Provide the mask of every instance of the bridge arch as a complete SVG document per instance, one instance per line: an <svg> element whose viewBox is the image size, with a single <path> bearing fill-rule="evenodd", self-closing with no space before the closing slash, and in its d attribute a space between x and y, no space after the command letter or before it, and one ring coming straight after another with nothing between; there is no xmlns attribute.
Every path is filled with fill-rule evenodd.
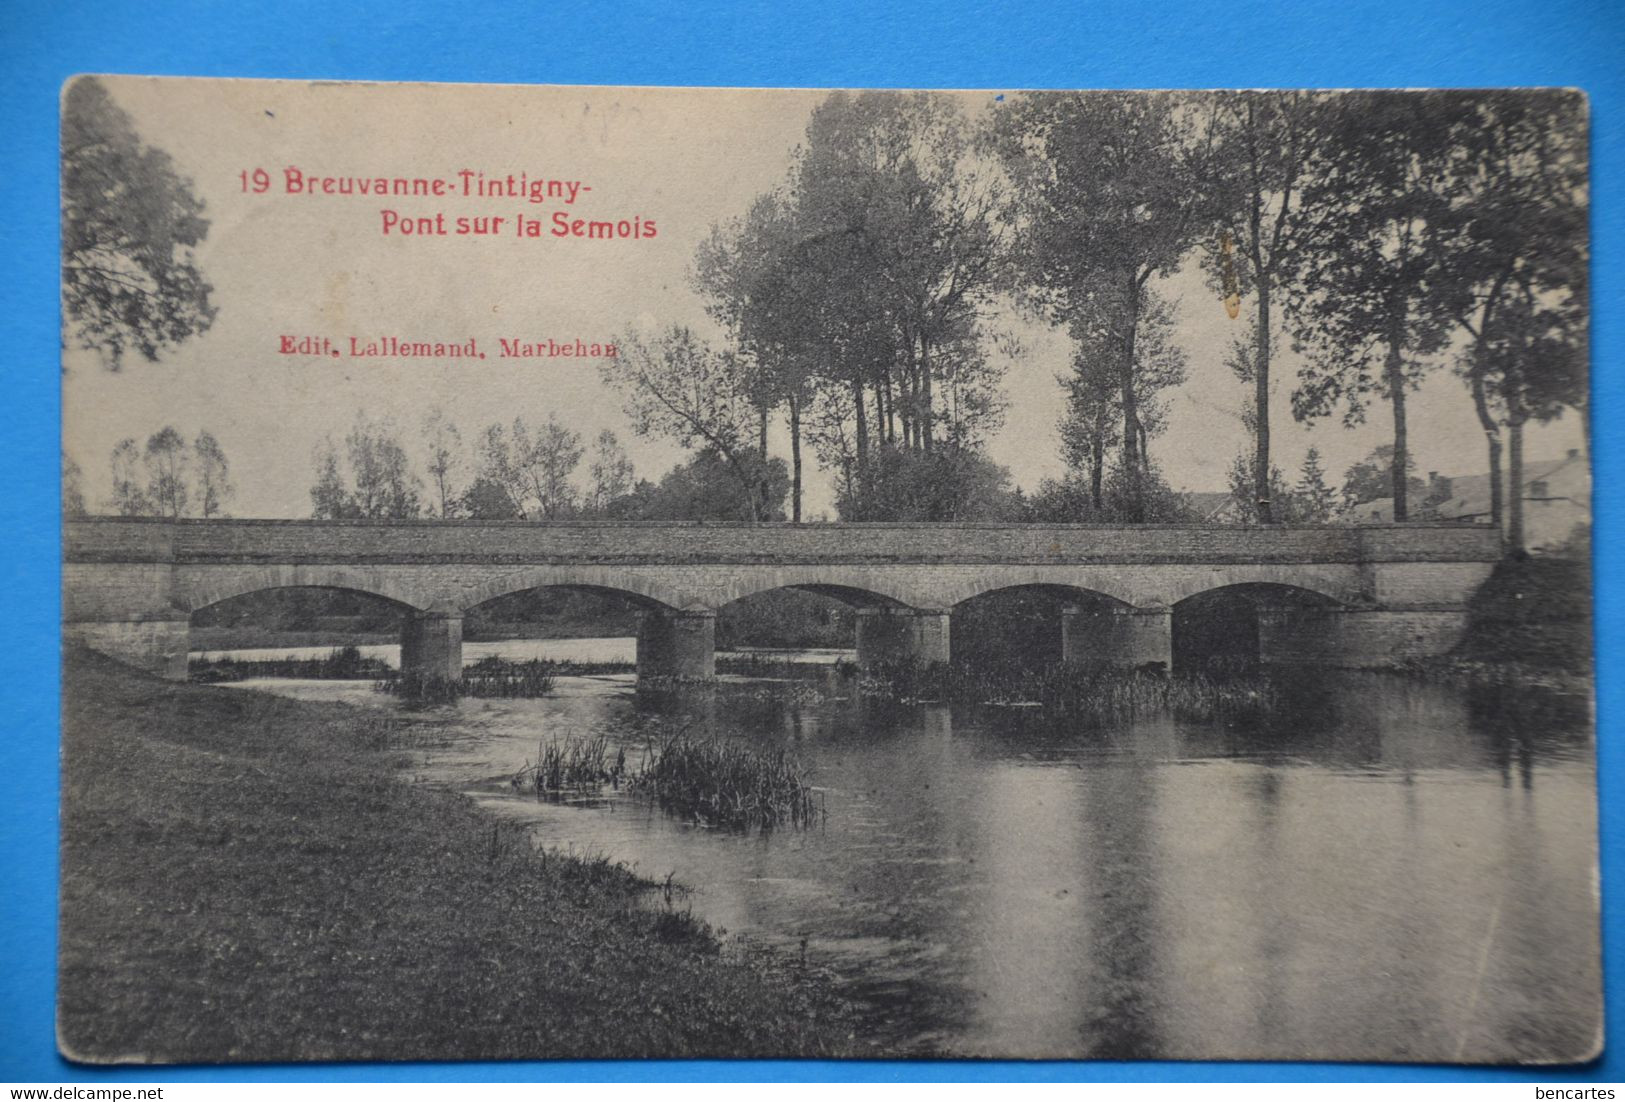
<svg viewBox="0 0 1625 1102"><path fill-rule="evenodd" d="M516 570L480 581L446 598L463 612L502 597L544 588L571 588L621 596L645 609L662 610L679 610L691 605L676 589L660 580L631 571L599 566L562 566L551 565Z"/></svg>
<svg viewBox="0 0 1625 1102"><path fill-rule="evenodd" d="M1130 606L1140 603L1130 579L1111 569L1095 570L1073 566L1000 565L987 567L948 577L939 598L940 607L952 608L978 597L1004 590L1027 588L1046 590L1068 590L1076 593L1084 600L1102 599L1115 605Z"/></svg>
<svg viewBox="0 0 1625 1102"><path fill-rule="evenodd" d="M175 596L177 607L189 614L229 599L267 590L298 588L314 588L351 591L383 599L409 610L422 611L434 603L421 592L389 571L339 565L301 564L208 570L207 574L183 572L177 580Z"/></svg>
<svg viewBox="0 0 1625 1102"><path fill-rule="evenodd" d="M1012 595L1025 591L1079 604L1093 604L1114 608L1128 608L1133 606L1129 601L1105 591L1078 584L1051 582L1018 581L1008 584L993 584L953 603L955 609L968 603L1002 595Z"/></svg>
<svg viewBox="0 0 1625 1102"><path fill-rule="evenodd" d="M1183 598L1171 607L1172 658L1175 668L1193 671L1251 669L1275 657L1270 643L1278 625L1331 615L1349 606L1327 593L1304 586L1272 582L1238 582L1206 589Z"/></svg>
<svg viewBox="0 0 1625 1102"><path fill-rule="evenodd" d="M1207 593L1249 587L1258 592L1277 591L1307 594L1343 606L1357 606L1368 602L1366 577L1357 565L1345 563L1247 563L1218 567L1175 569L1165 573L1162 604L1173 607L1186 600Z"/></svg>
<svg viewBox="0 0 1625 1102"><path fill-rule="evenodd" d="M737 570L727 582L711 595L716 607L777 589L801 589L834 597L860 608L945 608L930 591L924 592L908 584L910 577L879 566L813 563L746 567Z"/></svg>
<svg viewBox="0 0 1625 1102"><path fill-rule="evenodd" d="M1071 621L1079 614L1107 615L1131 611L1131 605L1110 593L1076 584L1019 581L1009 585L993 585L959 601L952 609L952 648L956 658L997 667L1011 662L1032 670L1066 660Z"/></svg>

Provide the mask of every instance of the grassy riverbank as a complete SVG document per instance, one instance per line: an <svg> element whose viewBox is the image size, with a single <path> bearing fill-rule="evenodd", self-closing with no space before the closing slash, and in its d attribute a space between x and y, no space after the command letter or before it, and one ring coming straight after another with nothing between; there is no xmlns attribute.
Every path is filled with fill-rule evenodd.
<svg viewBox="0 0 1625 1102"><path fill-rule="evenodd" d="M244 691L155 681L95 655L71 653L65 669L63 907L59 1026L64 1051L84 1060L236 1061L841 1054L849 1042L847 1014L820 974L720 939L682 914L644 906L647 884L608 863L535 853L520 829L499 823L461 796L411 784L402 772L412 741L433 734L398 717Z"/></svg>
<svg viewBox="0 0 1625 1102"><path fill-rule="evenodd" d="M1469 603L1467 628L1460 643L1449 655L1401 662L1397 668L1413 676L1476 687L1495 686L1546 690L1590 697L1593 674L1592 578L1587 558L1551 556L1511 559L1501 562Z"/></svg>

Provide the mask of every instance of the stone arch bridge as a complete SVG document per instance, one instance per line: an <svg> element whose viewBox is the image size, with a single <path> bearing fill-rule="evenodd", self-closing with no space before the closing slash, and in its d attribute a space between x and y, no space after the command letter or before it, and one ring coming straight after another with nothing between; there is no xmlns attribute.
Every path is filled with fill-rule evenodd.
<svg viewBox="0 0 1625 1102"><path fill-rule="evenodd" d="M622 593L643 607L637 648L639 675L711 676L715 614L730 601L787 586L825 593L857 605L859 663L897 656L945 662L950 654L950 618L955 605L1011 586L1044 586L1077 597L1063 616L1063 653L1069 661L1132 664L1173 661L1174 626L1180 609L1216 593L1244 594L1255 605L1259 659L1361 665L1446 651L1461 637L1467 603L1499 558L1499 542L1489 526L1420 524L1359 527L1247 527L929 524L532 523L516 522L87 519L64 525L64 636L171 678L185 677L189 618L199 608L239 595L288 586L330 587L377 595L403 605L402 669L451 678L460 672L462 615L487 600L537 587L570 586Z"/></svg>

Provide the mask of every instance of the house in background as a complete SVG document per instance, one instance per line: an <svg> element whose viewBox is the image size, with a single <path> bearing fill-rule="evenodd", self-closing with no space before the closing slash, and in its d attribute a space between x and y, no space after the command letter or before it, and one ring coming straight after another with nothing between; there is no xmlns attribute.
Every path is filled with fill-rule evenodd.
<svg viewBox="0 0 1625 1102"><path fill-rule="evenodd" d="M1522 492L1526 549L1533 551L1554 550L1570 542L1578 531L1591 525L1591 482L1589 465L1577 449L1570 449L1564 458L1524 463ZM1490 476L1486 473L1442 479L1430 472L1431 498L1444 498L1426 511L1432 518L1470 523L1490 523ZM1355 524L1388 523L1394 518L1392 498L1373 500L1354 507L1346 519ZM1421 508L1413 509L1421 517Z"/></svg>
<svg viewBox="0 0 1625 1102"><path fill-rule="evenodd" d="M1186 507L1199 524L1243 524L1240 502L1229 492L1186 491L1182 493Z"/></svg>

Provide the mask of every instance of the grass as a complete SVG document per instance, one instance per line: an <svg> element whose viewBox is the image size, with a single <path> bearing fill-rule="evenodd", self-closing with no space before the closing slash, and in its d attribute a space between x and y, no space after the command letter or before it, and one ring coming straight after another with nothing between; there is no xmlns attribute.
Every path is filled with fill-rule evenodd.
<svg viewBox="0 0 1625 1102"><path fill-rule="evenodd" d="M164 1062L833 1055L848 1051L849 1014L822 976L651 910L646 883L618 865L538 852L523 829L499 822L462 796L408 783L402 771L415 733L432 727L337 704L294 701L249 691L157 681L97 656L73 650L65 661L59 1029L63 1049L76 1060Z"/></svg>

